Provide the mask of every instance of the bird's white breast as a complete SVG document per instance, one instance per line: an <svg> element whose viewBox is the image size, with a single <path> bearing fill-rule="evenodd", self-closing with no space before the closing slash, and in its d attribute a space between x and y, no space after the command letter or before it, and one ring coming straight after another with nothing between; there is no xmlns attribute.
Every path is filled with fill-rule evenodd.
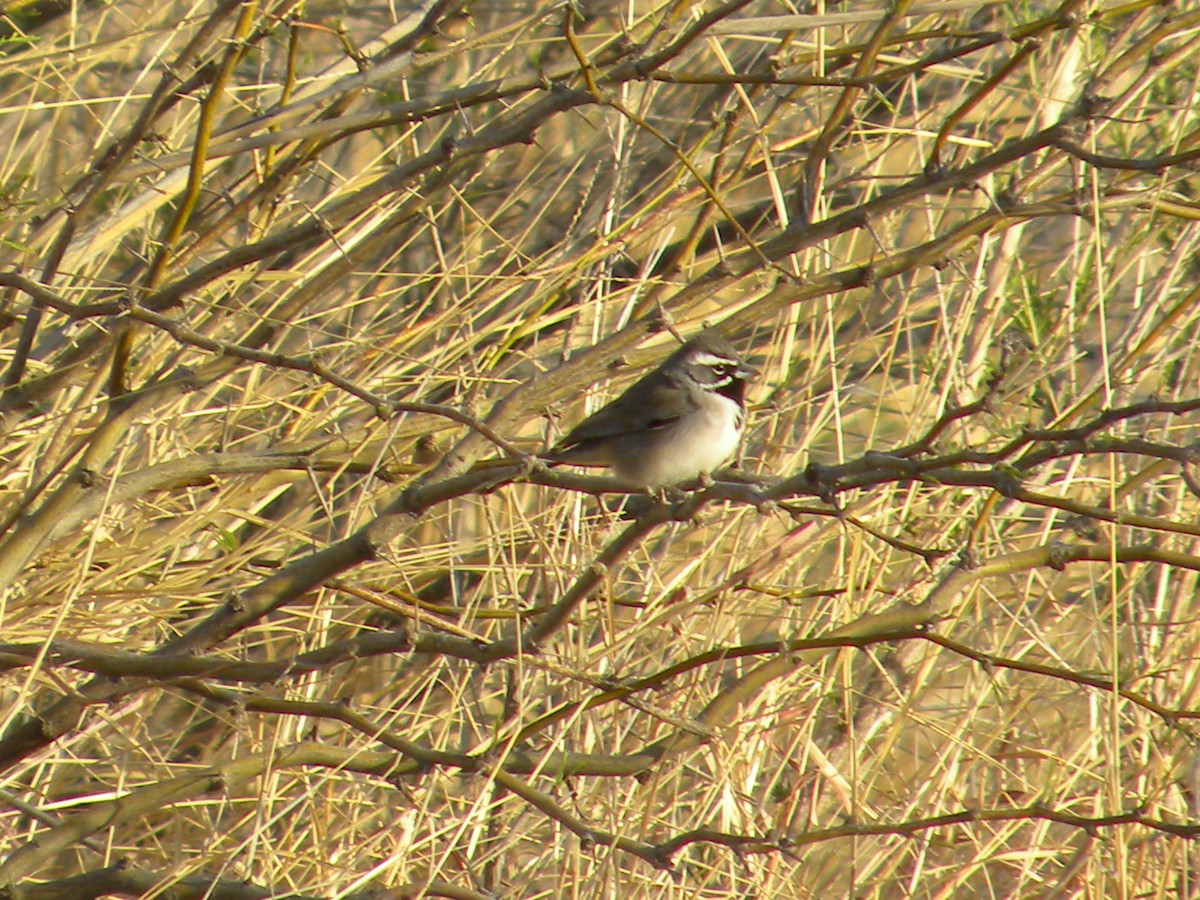
<svg viewBox="0 0 1200 900"><path fill-rule="evenodd" d="M711 473L726 463L736 451L741 438L744 412L736 402L719 394L707 393L697 398L698 409L653 436L639 452L613 466L616 475L628 481L651 488L679 485L694 481L703 473Z"/></svg>
<svg viewBox="0 0 1200 900"><path fill-rule="evenodd" d="M693 456L697 475L701 472L709 473L719 468L729 460L736 451L741 438L744 412L736 402L719 394L712 394L701 400L701 410L707 423L696 429L696 434L688 436L693 447Z"/></svg>

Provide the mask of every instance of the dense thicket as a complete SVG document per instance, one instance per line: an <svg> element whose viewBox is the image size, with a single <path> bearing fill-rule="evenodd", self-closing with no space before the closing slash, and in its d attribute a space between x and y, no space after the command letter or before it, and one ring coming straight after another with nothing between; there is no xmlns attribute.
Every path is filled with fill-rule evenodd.
<svg viewBox="0 0 1200 900"><path fill-rule="evenodd" d="M1184 896L1195 892L1198 518L1197 58L1200 12L1169 2L790 4L765 2L526 4L137 3L9 4L0 53L0 285L4 290L0 526L0 851L5 897L477 897ZM543 468L533 456L687 334L717 326L761 367L740 464L692 495L645 498L621 515L624 492L602 473Z"/></svg>

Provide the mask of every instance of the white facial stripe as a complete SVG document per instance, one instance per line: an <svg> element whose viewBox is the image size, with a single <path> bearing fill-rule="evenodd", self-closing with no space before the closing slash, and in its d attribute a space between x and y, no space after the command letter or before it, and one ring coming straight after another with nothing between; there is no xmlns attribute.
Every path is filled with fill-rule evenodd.
<svg viewBox="0 0 1200 900"><path fill-rule="evenodd" d="M713 367L731 365L736 365L736 361L723 357L715 355L706 351L702 351L694 357L693 362L698 365L708 366Z"/></svg>

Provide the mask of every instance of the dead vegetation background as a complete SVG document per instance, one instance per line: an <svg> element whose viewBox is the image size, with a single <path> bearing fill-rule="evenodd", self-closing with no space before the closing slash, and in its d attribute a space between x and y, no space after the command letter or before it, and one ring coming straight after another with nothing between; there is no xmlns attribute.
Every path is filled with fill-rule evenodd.
<svg viewBox="0 0 1200 900"><path fill-rule="evenodd" d="M785 2L520 4L114 3L6 5L0 76L2 363L0 874L6 897L1176 897L1197 895L1198 517L1197 59L1200 11L1168 2L789 4ZM529 456L667 352L673 337L718 325L763 368L739 472L686 500L622 520L597 498L620 499L603 474L540 469Z"/></svg>

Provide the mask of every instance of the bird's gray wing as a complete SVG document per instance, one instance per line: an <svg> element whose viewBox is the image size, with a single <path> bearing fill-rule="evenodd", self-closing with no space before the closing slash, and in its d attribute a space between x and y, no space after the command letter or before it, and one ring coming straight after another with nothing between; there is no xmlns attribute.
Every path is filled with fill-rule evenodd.
<svg viewBox="0 0 1200 900"><path fill-rule="evenodd" d="M579 423L559 444L559 449L567 449L581 444L635 432L642 432L665 426L685 415L695 407L686 390L675 384L659 372L652 372L636 383L617 399Z"/></svg>

